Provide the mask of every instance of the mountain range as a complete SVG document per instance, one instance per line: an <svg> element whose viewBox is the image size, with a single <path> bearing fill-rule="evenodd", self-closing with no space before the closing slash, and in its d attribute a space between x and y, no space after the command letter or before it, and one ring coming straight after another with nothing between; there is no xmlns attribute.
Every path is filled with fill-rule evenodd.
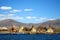
<svg viewBox="0 0 60 40"><path fill-rule="evenodd" d="M28 28L32 27L33 24L35 27L39 27L37 26L42 25L44 27L48 27L48 25L52 25L50 26L57 28L55 27L60 27L60 19L52 20L47 21L42 23L29 23L29 24L16 21L12 19L4 19L6 20L1 20L0 23L0 27L4 27L2 26L8 27L14 25L18 27L24 26L25 27L30 27Z"/></svg>

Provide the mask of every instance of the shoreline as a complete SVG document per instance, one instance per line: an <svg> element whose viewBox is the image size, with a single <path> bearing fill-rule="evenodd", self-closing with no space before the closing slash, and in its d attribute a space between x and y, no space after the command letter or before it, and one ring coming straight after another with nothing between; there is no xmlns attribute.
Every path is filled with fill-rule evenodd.
<svg viewBox="0 0 60 40"><path fill-rule="evenodd" d="M33 34L60 34L60 31L59 33L55 32L57 33L30 33ZM1 34L31 34L29 33L0 33Z"/></svg>

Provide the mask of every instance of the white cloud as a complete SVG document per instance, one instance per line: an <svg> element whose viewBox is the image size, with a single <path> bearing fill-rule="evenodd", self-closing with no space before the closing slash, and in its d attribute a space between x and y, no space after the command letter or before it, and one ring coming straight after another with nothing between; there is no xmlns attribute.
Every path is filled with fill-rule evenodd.
<svg viewBox="0 0 60 40"><path fill-rule="evenodd" d="M3 20L7 18L3 17L1 18L0 19L1 20Z"/></svg>
<svg viewBox="0 0 60 40"><path fill-rule="evenodd" d="M29 19L33 18L30 16L25 17L28 19Z"/></svg>
<svg viewBox="0 0 60 40"><path fill-rule="evenodd" d="M31 16L27 16L26 19L35 19L37 17Z"/></svg>
<svg viewBox="0 0 60 40"><path fill-rule="evenodd" d="M28 9L24 9L24 11L30 11L34 10L30 8Z"/></svg>
<svg viewBox="0 0 60 40"><path fill-rule="evenodd" d="M12 13L6 15L10 17L16 15L14 14L10 14Z"/></svg>
<svg viewBox="0 0 60 40"><path fill-rule="evenodd" d="M47 21L47 18L45 17L39 17L35 19L35 22L39 23L42 22Z"/></svg>
<svg viewBox="0 0 60 40"><path fill-rule="evenodd" d="M20 20L18 19L22 20L25 18L18 16L17 16L14 14L7 14L7 17L5 18L11 19L15 19Z"/></svg>
<svg viewBox="0 0 60 40"><path fill-rule="evenodd" d="M0 14L0 17L4 16L2 17L8 17L9 16L10 17L16 15L14 14L8 13L10 14Z"/></svg>
<svg viewBox="0 0 60 40"><path fill-rule="evenodd" d="M1 6L0 9L3 10L8 10L12 9L12 7L6 6Z"/></svg>
<svg viewBox="0 0 60 40"><path fill-rule="evenodd" d="M36 18L35 21L36 22L43 22L51 20L57 20L55 18L51 18L41 17L40 18Z"/></svg>
<svg viewBox="0 0 60 40"><path fill-rule="evenodd" d="M48 18L44 17L40 17L39 20L46 20Z"/></svg>
<svg viewBox="0 0 60 40"><path fill-rule="evenodd" d="M56 20L53 18L49 18L51 19L47 19L50 20Z"/></svg>
<svg viewBox="0 0 60 40"><path fill-rule="evenodd" d="M9 11L13 13L20 12L23 10L18 10L14 9L14 10Z"/></svg>
<svg viewBox="0 0 60 40"><path fill-rule="evenodd" d="M36 19L37 17L32 16L34 17L31 18Z"/></svg>
<svg viewBox="0 0 60 40"><path fill-rule="evenodd" d="M0 14L0 17L5 16L4 14Z"/></svg>
<svg viewBox="0 0 60 40"><path fill-rule="evenodd" d="M7 19L11 19L20 20L24 21L23 20L27 21L27 20L32 22L33 24L33 22L36 23L42 22L50 20L56 20L53 18L41 17L31 16L21 17L23 16L18 16L14 14L8 13L10 14L0 14L0 20Z"/></svg>
<svg viewBox="0 0 60 40"><path fill-rule="evenodd" d="M18 16L16 16L15 19L18 19L23 20L25 18Z"/></svg>
<svg viewBox="0 0 60 40"><path fill-rule="evenodd" d="M9 14L11 13L7 14L0 14L0 19L6 19L10 18L10 19L14 17L15 14Z"/></svg>
<svg viewBox="0 0 60 40"><path fill-rule="evenodd" d="M19 16L17 16L13 14L8 14L6 15L2 16L4 17L0 17L0 20L9 19L21 20L24 20L24 18Z"/></svg>
<svg viewBox="0 0 60 40"><path fill-rule="evenodd" d="M44 21L48 19L45 17L39 17L31 16L27 16L26 19L33 20L36 22Z"/></svg>

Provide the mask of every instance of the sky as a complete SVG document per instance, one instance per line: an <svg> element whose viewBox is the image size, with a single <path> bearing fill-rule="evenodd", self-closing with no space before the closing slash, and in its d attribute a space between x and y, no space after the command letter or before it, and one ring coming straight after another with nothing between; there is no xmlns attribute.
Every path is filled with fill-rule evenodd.
<svg viewBox="0 0 60 40"><path fill-rule="evenodd" d="M27 23L39 23L44 22L50 20L60 19L60 0L0 0L0 20L8 19L12 19L20 22Z"/></svg>

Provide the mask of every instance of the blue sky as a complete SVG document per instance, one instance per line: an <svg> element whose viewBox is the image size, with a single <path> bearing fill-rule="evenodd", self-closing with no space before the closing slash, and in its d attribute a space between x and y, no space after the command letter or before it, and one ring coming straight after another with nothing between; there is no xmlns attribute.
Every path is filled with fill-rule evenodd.
<svg viewBox="0 0 60 40"><path fill-rule="evenodd" d="M20 22L27 23L38 23L50 20L60 19L60 0L0 0L0 20L9 19L13 19Z"/></svg>

